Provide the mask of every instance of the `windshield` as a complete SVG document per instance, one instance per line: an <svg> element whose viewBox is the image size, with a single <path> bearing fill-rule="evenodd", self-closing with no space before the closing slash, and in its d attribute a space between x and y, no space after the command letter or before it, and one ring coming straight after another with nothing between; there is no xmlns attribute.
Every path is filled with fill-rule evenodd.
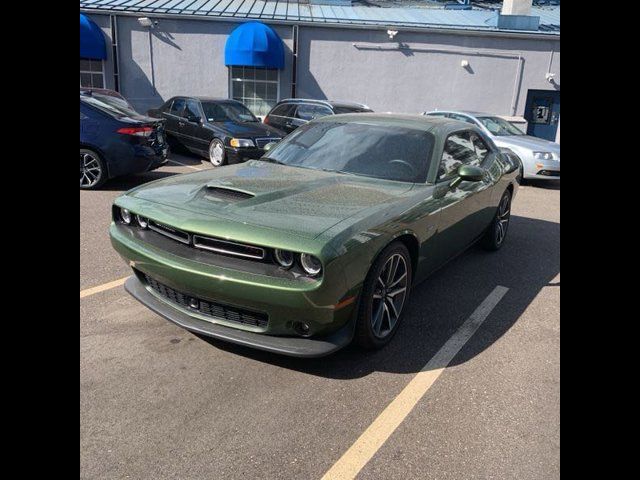
<svg viewBox="0 0 640 480"><path fill-rule="evenodd" d="M260 122L247 107L239 103L231 102L202 102L203 111L208 122Z"/></svg>
<svg viewBox="0 0 640 480"><path fill-rule="evenodd" d="M360 122L323 121L304 125L296 130L275 146L263 159L287 165L406 182L425 182L434 141L433 135L424 131L408 127Z"/></svg>
<svg viewBox="0 0 640 480"><path fill-rule="evenodd" d="M501 118L497 117L478 117L478 120L488 129L491 134L498 136L523 135L525 134L513 124Z"/></svg>

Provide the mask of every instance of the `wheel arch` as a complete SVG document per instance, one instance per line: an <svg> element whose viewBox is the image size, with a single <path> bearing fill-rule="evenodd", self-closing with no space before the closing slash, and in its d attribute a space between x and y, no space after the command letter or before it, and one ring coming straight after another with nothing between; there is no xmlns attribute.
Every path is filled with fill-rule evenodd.
<svg viewBox="0 0 640 480"><path fill-rule="evenodd" d="M111 178L110 174L110 170L109 163L103 151L98 147L92 144L84 142L80 142L80 148L88 149L93 151L99 155L106 169L107 179Z"/></svg>

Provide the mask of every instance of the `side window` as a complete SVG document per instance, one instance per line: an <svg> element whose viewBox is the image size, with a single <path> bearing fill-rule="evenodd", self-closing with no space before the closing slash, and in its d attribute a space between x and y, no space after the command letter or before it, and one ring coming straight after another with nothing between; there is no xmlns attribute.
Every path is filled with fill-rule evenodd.
<svg viewBox="0 0 640 480"><path fill-rule="evenodd" d="M480 166L480 160L475 150L475 147L470 137L470 132L461 132L452 134L447 138L438 172L438 181L448 179L456 175L458 168L462 165L471 165Z"/></svg>
<svg viewBox="0 0 640 480"><path fill-rule="evenodd" d="M483 163L485 159L490 152L490 149L482 138L478 135L474 133L471 133L471 138L475 151L480 163Z"/></svg>
<svg viewBox="0 0 640 480"><path fill-rule="evenodd" d="M189 99L190 100L186 100L184 116L185 118L196 117L202 117L202 115L200 111L199 105L197 101Z"/></svg>
<svg viewBox="0 0 640 480"><path fill-rule="evenodd" d="M184 110L185 104L185 99L179 98L173 101L170 111L171 114L178 116L182 116Z"/></svg>
<svg viewBox="0 0 640 480"><path fill-rule="evenodd" d="M447 117L447 115L446 113L438 112L432 112L434 113L430 113L426 116L443 117Z"/></svg>
<svg viewBox="0 0 640 480"><path fill-rule="evenodd" d="M303 104L299 104L296 113L296 117L306 121L308 121L324 116L331 115L332 111L328 107L321 105Z"/></svg>
<svg viewBox="0 0 640 480"><path fill-rule="evenodd" d="M290 104L286 103L278 106L271 113L271 115L274 115L284 117L291 117L293 116L293 112L295 108L295 104Z"/></svg>

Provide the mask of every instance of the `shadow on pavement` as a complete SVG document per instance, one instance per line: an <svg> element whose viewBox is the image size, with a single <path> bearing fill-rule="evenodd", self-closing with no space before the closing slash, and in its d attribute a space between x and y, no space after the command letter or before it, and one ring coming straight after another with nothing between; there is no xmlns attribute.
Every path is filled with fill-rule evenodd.
<svg viewBox="0 0 640 480"><path fill-rule="evenodd" d="M523 181L525 182L520 184L524 186L530 186L543 189L552 190L560 190L560 180L548 180L531 179Z"/></svg>
<svg viewBox="0 0 640 480"><path fill-rule="evenodd" d="M125 191L146 183L156 180L179 174L179 172L170 172L158 170L153 170L153 171L137 174L117 177L108 181L102 186L100 190L111 191Z"/></svg>
<svg viewBox="0 0 640 480"><path fill-rule="evenodd" d="M551 283L559 273L560 265L559 241L560 227L559 223L516 216L512 216L507 241L500 251L489 254L476 245L451 262L413 289L402 323L392 341L380 351L367 351L351 346L330 356L317 359L296 359L251 349L200 336L201 339L220 349L278 366L328 378L347 379L362 377L376 371L399 373L417 373L491 292L498 285L509 287L508 291L480 328L452 361L451 365L464 363L488 348L510 329L545 286L559 286L559 282Z"/></svg>

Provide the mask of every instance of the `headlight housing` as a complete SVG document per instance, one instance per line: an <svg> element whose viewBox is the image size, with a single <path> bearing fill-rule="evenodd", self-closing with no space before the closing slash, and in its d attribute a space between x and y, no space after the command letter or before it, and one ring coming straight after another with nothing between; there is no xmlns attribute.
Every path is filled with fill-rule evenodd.
<svg viewBox="0 0 640 480"><path fill-rule="evenodd" d="M549 160L553 159L553 154L550 152L533 152L533 155L534 159L541 160Z"/></svg>
<svg viewBox="0 0 640 480"><path fill-rule="evenodd" d="M120 208L120 216L122 220L125 224L130 225L132 220L132 216L130 211L126 208L122 208L121 210Z"/></svg>
<svg viewBox="0 0 640 480"><path fill-rule="evenodd" d="M237 148L248 147L255 147L253 140L249 139L236 138L232 138L230 141L230 145L233 147Z"/></svg>
<svg viewBox="0 0 640 480"><path fill-rule="evenodd" d="M146 229L148 226L148 219L139 215L136 215L136 220L140 227L144 229Z"/></svg>
<svg viewBox="0 0 640 480"><path fill-rule="evenodd" d="M319 275L322 270L322 264L318 258L310 254L302 253L300 256L300 263L304 271L311 276L315 276Z"/></svg>
<svg viewBox="0 0 640 480"><path fill-rule="evenodd" d="M294 253L290 251L286 250L274 249L274 256L277 263L281 266L288 269L293 266L294 260Z"/></svg>

